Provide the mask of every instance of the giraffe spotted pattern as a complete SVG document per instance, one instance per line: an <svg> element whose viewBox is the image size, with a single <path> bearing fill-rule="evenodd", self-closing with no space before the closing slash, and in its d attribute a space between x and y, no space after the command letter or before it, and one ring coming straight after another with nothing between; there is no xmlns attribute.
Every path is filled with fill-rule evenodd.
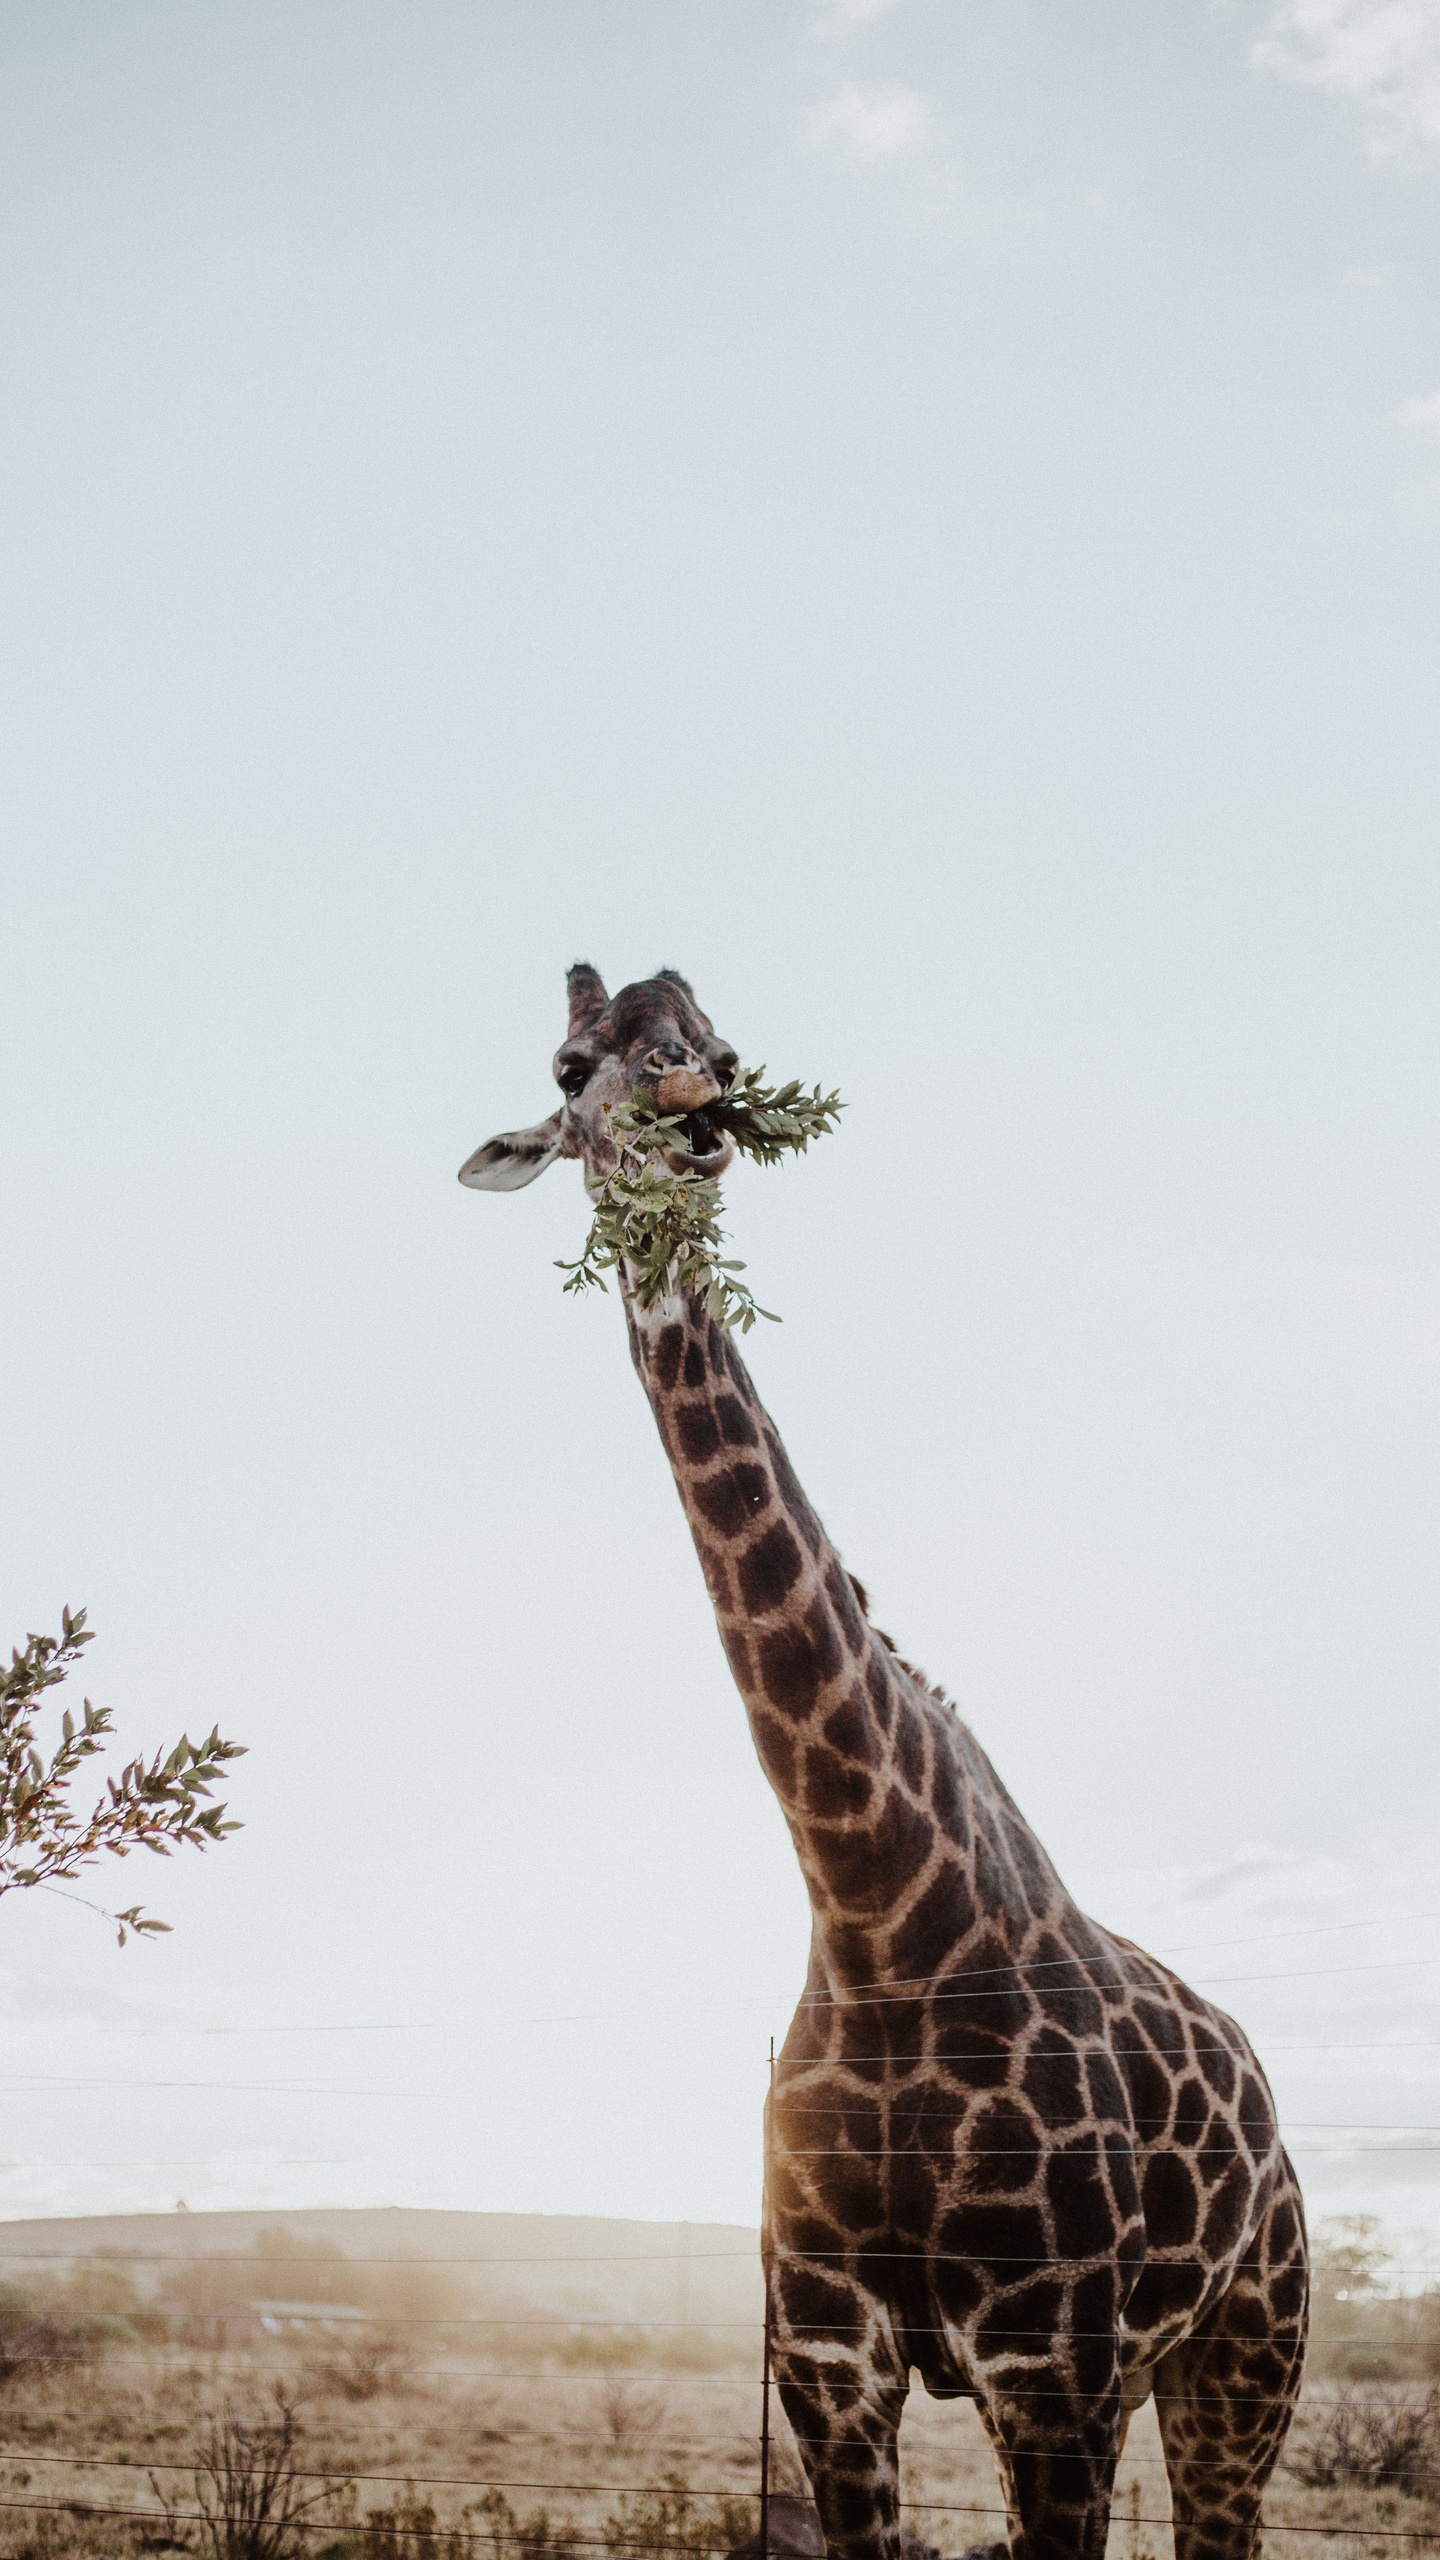
<svg viewBox="0 0 1440 2560"><path fill-rule="evenodd" d="M631 1349L671 1463L759 1755L788 1822L814 1915L808 1981L779 2060L766 2126L764 2246L774 2294L778 2382L835 2560L899 2560L897 2432L912 2369L934 2396L973 2398L998 2459L1013 2560L1100 2560L1127 2417L1154 2392L1171 2486L1178 2560L1246 2560L1299 2387L1308 2309L1303 2207L1264 2076L1240 2028L1158 1962L1080 1913L969 1729L880 1632L806 1498L731 1338L690 1295L644 1311L625 1293ZM605 1103L679 1065L724 1083L729 1052L671 972L607 998L593 971L571 972L571 1033L556 1062L569 1102L553 1121L480 1149L464 1171L479 1187L511 1188L537 1156L580 1154L592 1183L608 1169ZM691 1160L715 1163L710 1132L697 1114Z"/></svg>
<svg viewBox="0 0 1440 2560"><path fill-rule="evenodd" d="M632 1345L676 1476L760 1756L789 1821L815 1915L809 1978L780 2060L767 2129L766 2246L773 2270L781 2396L807 2462L832 2552L893 2554L898 2532L896 2433L912 2367L935 2396L974 2396L999 2460L1014 2552L1101 2553L1124 2418L1154 2388L1175 2498L1178 2560L1247 2553L1299 2380L1306 2299L1303 2216L1264 2077L1240 2029L1155 1960L1082 1915L966 1726L880 1635L799 1487L731 1339L693 1302L631 1317Z"/></svg>

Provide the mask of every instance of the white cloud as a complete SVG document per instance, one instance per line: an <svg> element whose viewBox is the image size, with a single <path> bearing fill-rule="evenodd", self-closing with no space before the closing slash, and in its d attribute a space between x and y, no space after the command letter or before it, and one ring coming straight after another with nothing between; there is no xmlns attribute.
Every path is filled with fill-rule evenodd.
<svg viewBox="0 0 1440 2560"><path fill-rule="evenodd" d="M1396 412L1396 421L1404 434L1429 441L1440 442L1440 391L1429 395L1414 395L1401 402Z"/></svg>
<svg viewBox="0 0 1440 2560"><path fill-rule="evenodd" d="M1224 1863L1202 1870L1177 1890L1180 1901L1206 1901L1223 1899L1247 1884L1300 1868L1303 1862L1294 1856L1270 1851L1263 1843L1239 1850Z"/></svg>
<svg viewBox="0 0 1440 2560"><path fill-rule="evenodd" d="M1440 0L1277 0L1265 33L1252 48L1252 60L1263 69L1356 103L1365 112L1373 146L1384 151L1415 142L1440 142Z"/></svg>
<svg viewBox="0 0 1440 2560"><path fill-rule="evenodd" d="M874 164L890 159L915 156L935 140L937 127L929 104L919 92L892 84L867 87L848 81L832 97L809 109L805 122L806 141L811 149L835 148L856 163Z"/></svg>

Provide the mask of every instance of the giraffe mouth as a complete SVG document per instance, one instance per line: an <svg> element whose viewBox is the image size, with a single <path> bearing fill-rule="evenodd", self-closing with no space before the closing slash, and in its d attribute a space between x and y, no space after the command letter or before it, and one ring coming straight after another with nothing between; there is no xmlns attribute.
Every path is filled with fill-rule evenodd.
<svg viewBox="0 0 1440 2560"><path fill-rule="evenodd" d="M728 1136L716 1126L705 1109L701 1109L685 1114L681 1126L683 1145L666 1148L665 1155L673 1170L714 1176L724 1170L733 1156L733 1146Z"/></svg>

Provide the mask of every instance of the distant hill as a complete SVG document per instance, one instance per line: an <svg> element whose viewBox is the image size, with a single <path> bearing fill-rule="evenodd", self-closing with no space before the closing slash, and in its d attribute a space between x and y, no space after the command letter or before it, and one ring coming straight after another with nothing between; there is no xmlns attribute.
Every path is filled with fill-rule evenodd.
<svg viewBox="0 0 1440 2560"><path fill-rule="evenodd" d="M576 2321L613 2321L728 2330L760 2321L763 2295L757 2230L743 2226L652 2222L606 2218L382 2208L255 2212L195 2211L0 2222L0 2272L10 2282L64 2278L77 2262L101 2258L130 2266L143 2296L163 2300L180 2289L191 2296L202 2277L207 2298L287 2293L380 2305L404 2299L416 2284L443 2278L447 2299L474 2312Z"/></svg>

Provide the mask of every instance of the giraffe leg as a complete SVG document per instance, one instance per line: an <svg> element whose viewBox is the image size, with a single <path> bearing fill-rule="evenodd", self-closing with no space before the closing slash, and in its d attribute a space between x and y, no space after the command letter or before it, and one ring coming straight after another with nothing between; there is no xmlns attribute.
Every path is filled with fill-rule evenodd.
<svg viewBox="0 0 1440 2560"><path fill-rule="evenodd" d="M1227 2290L1191 2335L1157 2363L1154 2383L1157 2413L1171 2487L1176 2560L1250 2560L1257 2542L1262 2494L1278 2459L1295 2407L1303 2368L1308 2302L1303 2214L1293 2172L1287 2162L1261 2229Z"/></svg>
<svg viewBox="0 0 1440 2560"><path fill-rule="evenodd" d="M1009 2525L1008 2544L974 2546L975 2552L1011 2560L1103 2560L1121 2435L1119 2375L1094 2398L1060 2412L1054 2402L1072 2400L1073 2388L1055 2389L1055 2377L1036 2399L982 2398L979 2411L995 2452Z"/></svg>
<svg viewBox="0 0 1440 2560"><path fill-rule="evenodd" d="M898 2433L909 2378L901 2369L877 2371L823 2347L812 2353L797 2345L787 2351L779 2377L779 2396L794 2433L818 2511L830 2560L900 2560Z"/></svg>
<svg viewBox="0 0 1440 2560"><path fill-rule="evenodd" d="M1006 2508L1012 2531L1017 2530L1018 2516L1014 2471L1009 2451L992 2424L987 2421L1006 2499ZM1102 2473L1107 2460L1110 2490L1105 2492L1107 2532L1110 2493L1113 2489L1113 2479L1135 2407L1144 2403L1133 2401L1128 2383L1118 2421L1113 2458L1101 2456ZM968 2545L959 2560L1012 2560L1010 2540L988 2540ZM1096 2457L1082 2451L1079 2457L1082 2468L1089 2469ZM1062 2452L1058 2456L1052 2451L1051 2459L1063 2463L1075 2457ZM1147 2376L1144 2397L1149 2397L1149 2380Z"/></svg>

